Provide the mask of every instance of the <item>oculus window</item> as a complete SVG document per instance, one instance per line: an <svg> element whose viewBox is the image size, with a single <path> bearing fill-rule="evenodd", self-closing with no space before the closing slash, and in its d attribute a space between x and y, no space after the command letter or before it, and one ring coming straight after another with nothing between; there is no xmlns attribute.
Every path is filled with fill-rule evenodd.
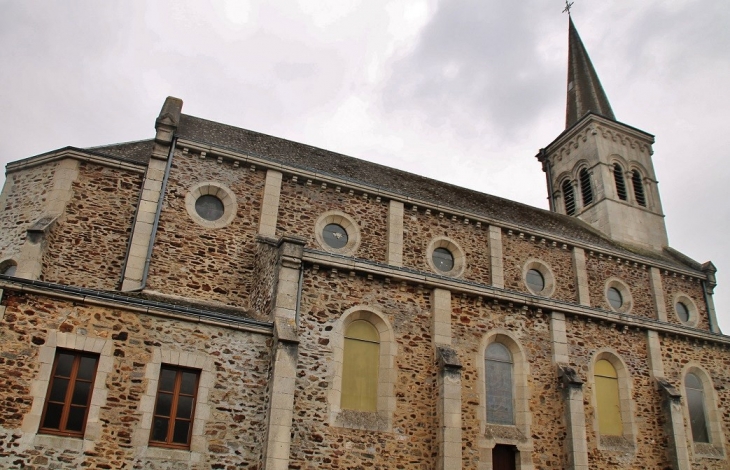
<svg viewBox="0 0 730 470"><path fill-rule="evenodd" d="M531 269L527 271L525 279L528 287L533 293L541 293L545 288L545 280L542 274L536 269Z"/></svg>
<svg viewBox="0 0 730 470"><path fill-rule="evenodd" d="M624 304L623 297L621 293L617 288L613 287L609 287L607 291L607 298L609 303L611 307L617 310L622 308L623 304Z"/></svg>
<svg viewBox="0 0 730 470"><path fill-rule="evenodd" d="M159 446L189 448L194 412L200 372L196 370L164 365L161 367L150 439L150 444Z"/></svg>
<svg viewBox="0 0 730 470"><path fill-rule="evenodd" d="M84 432L98 363L98 355L66 350L58 350L55 358L50 382L39 431L43 433L82 437Z"/></svg>
<svg viewBox="0 0 730 470"><path fill-rule="evenodd" d="M202 195L195 202L195 211L200 217L208 221L215 221L221 218L224 213L224 204L218 197L210 195Z"/></svg>
<svg viewBox="0 0 730 470"><path fill-rule="evenodd" d="M349 238L346 230L341 225L334 223L330 223L325 226L322 233L323 239L328 246L335 249L339 249L343 248L347 245Z"/></svg>
<svg viewBox="0 0 730 470"><path fill-rule="evenodd" d="M514 419L513 378L513 361L511 353L505 345L494 342L487 347L485 354L486 396L486 404L487 422L492 424L509 425L515 424Z"/></svg>
<svg viewBox="0 0 730 470"><path fill-rule="evenodd" d="M447 248L440 247L433 250L432 256L432 260L436 269L442 272L447 272L451 271L454 267L454 256Z"/></svg>

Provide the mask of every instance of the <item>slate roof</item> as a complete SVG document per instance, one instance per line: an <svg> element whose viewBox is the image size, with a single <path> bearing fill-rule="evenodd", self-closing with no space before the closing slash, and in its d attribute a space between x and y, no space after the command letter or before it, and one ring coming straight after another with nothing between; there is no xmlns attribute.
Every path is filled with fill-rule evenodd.
<svg viewBox="0 0 730 470"><path fill-rule="evenodd" d="M521 226L526 231L533 230L559 237L570 239L601 248L650 258L679 267L700 270L700 264L673 250L658 253L619 244L607 238L591 226L577 218L560 214L410 173L304 144L187 115L182 113L177 131L177 137L220 148L225 148L283 164L346 179L379 189L430 202L435 205L448 206L491 219Z"/></svg>
<svg viewBox="0 0 730 470"><path fill-rule="evenodd" d="M154 140L150 139L145 140L135 141L88 148L86 150L96 153L139 163L147 164L151 156Z"/></svg>

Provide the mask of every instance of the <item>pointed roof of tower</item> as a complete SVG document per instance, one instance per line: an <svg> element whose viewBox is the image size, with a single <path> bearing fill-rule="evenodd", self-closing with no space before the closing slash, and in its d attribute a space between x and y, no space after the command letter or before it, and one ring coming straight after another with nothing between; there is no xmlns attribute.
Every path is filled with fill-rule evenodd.
<svg viewBox="0 0 730 470"><path fill-rule="evenodd" d="M589 112L597 114L615 121L615 116L595 70L571 18L569 16L569 44L568 77L566 116L566 129L570 128Z"/></svg>

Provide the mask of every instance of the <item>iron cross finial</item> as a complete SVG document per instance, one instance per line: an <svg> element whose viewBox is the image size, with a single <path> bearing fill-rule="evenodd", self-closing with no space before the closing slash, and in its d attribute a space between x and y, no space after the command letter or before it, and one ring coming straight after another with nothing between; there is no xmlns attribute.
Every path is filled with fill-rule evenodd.
<svg viewBox="0 0 730 470"><path fill-rule="evenodd" d="M574 3L575 2L570 2L567 0L566 1L566 6L564 10L563 9L563 13L565 13L567 12L570 17L570 12L571 8Z"/></svg>

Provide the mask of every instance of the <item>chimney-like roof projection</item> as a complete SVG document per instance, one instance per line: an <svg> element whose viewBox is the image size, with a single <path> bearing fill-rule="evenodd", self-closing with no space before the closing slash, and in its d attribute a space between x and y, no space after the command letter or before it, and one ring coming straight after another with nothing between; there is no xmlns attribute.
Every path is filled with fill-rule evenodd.
<svg viewBox="0 0 730 470"><path fill-rule="evenodd" d="M592 112L615 121L615 116L595 70L571 18L569 18L569 49L567 95L566 118L566 130L576 124L585 114Z"/></svg>

